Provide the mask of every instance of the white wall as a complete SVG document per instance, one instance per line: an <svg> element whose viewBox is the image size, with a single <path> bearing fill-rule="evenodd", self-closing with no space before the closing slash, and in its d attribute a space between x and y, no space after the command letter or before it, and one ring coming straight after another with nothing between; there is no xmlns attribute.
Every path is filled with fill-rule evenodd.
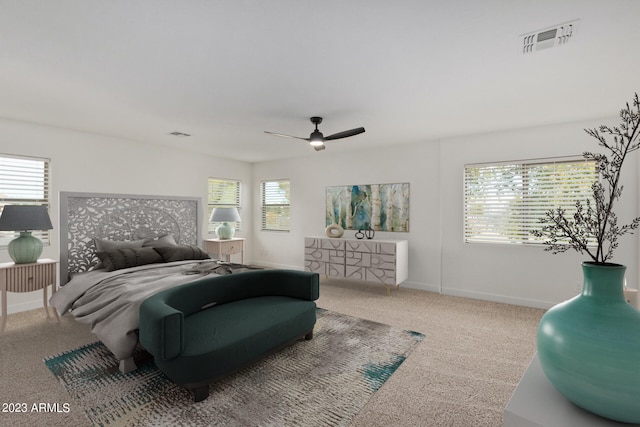
<svg viewBox="0 0 640 427"><path fill-rule="evenodd" d="M331 147L315 156L301 159L261 163L254 166L254 186L258 189L261 180L287 178L291 180L292 228L290 233L260 232L259 216L254 218L254 262L292 268L303 268L303 240L305 236L322 235L325 226L324 209L325 187L334 185L410 182L410 233L379 233L375 236L409 239L409 280L403 285L431 290L441 289L444 293L545 308L575 295L583 279L579 263L587 257L571 252L553 255L538 247L524 247L508 245L464 244L463 239L463 172L465 163L473 163L574 155L581 155L584 150L600 151L596 141L582 130L605 124L618 124L614 118L447 139L437 142L397 146L349 155L331 154ZM617 210L621 225L638 215L638 177L637 156L631 156L625 164L624 180L625 190ZM638 236L627 236L621 243L613 261L627 265L627 281L635 286L638 282ZM254 205L259 207L259 192L255 191Z"/></svg>
<svg viewBox="0 0 640 427"><path fill-rule="evenodd" d="M409 240L409 281L411 285L436 290L440 279L439 255L440 241L439 175L439 144L434 142L408 146L406 145L341 155L331 153L331 147L310 157L254 164L254 187L259 190L261 180L287 178L291 180L291 232L260 231L259 208L254 219L254 261L266 265L302 269L304 265L304 236L323 236L325 227L325 195L327 186L358 184L372 184L408 182L410 186L410 233L394 233L376 232L376 238L401 238ZM260 207L260 192L255 190L254 206ZM353 237L355 231L345 231L345 237Z"/></svg>
<svg viewBox="0 0 640 427"><path fill-rule="evenodd" d="M335 185L409 182L411 198L410 213L410 233L377 233L375 237L404 238L409 240L409 280L403 285L452 294L539 307L548 307L573 295L581 282L580 262L586 257L573 253L552 255L539 248L464 244L462 234L462 206L463 166L467 163L572 155L588 150L599 151L596 142L581 130L604 124L618 124L615 118L463 137L376 149L345 155L331 152L331 147L310 157L261 163L253 165L119 139L0 119L0 152L52 158L52 245L44 250L43 257L58 259L58 191L70 191L181 196L199 196L206 202L208 177L236 178L243 182L242 231L237 236L247 237L246 261L264 265L302 269L304 236L323 235L325 226L324 209L326 187ZM291 219L292 229L289 233L260 231L260 181L281 178L290 178L292 206ZM638 182L638 155L626 160L624 178L625 190L617 210L622 224L639 215ZM638 236L627 236L622 242L613 261L627 265L627 279L632 286L638 285ZM9 294L9 312L41 307L41 292L25 294ZM0 254L0 262L10 261L4 249ZM353 237L353 231L346 231L346 237Z"/></svg>
<svg viewBox="0 0 640 427"><path fill-rule="evenodd" d="M580 155L583 151L604 152L594 138L586 134L582 129L596 127L602 124L617 125L617 120L605 119L482 135L448 140L442 144L441 169L443 219L442 227L444 235L442 251L443 263L443 287L448 293L539 307L548 307L575 295L582 283L581 261L590 260L586 254L582 255L574 251L555 255L536 247L525 247L506 245L467 244L463 243L463 201L461 194L463 183L463 168L465 163L474 163L572 155ZM626 159L623 171L624 191L616 209L620 226L638 215L637 155ZM627 265L627 280L632 284L638 284L637 256L638 252L638 240L636 236L625 236L612 261Z"/></svg>
<svg viewBox="0 0 640 427"><path fill-rule="evenodd" d="M212 177L239 179L242 183L243 212L242 232L236 233L238 237L250 236L252 232L250 218L252 210L251 177L251 164L242 162L231 161L183 151L98 135L0 119L0 153L51 158L51 207L50 212L53 225L51 246L45 248L41 257L59 259L58 214L59 191L65 191L198 197L202 198L203 218L206 222L207 178ZM40 291L32 293L8 293L8 309L10 313L42 306L42 295ZM0 262L11 261L6 250L1 250ZM202 238L216 237L207 235L205 223ZM246 256L251 259L250 244Z"/></svg>

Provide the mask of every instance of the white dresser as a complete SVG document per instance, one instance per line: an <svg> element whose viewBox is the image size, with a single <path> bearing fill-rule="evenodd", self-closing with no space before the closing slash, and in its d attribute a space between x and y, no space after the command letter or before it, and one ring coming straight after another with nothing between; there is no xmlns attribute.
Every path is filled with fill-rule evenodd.
<svg viewBox="0 0 640 427"><path fill-rule="evenodd" d="M332 277L360 280L380 283L386 286L388 295L393 284L397 287L408 278L408 240L397 240L375 239L369 240L317 237L305 237L305 270Z"/></svg>

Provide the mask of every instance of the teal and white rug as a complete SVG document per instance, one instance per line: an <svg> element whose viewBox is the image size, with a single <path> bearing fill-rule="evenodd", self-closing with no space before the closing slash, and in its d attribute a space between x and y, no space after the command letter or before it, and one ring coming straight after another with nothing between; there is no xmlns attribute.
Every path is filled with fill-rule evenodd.
<svg viewBox="0 0 640 427"><path fill-rule="evenodd" d="M78 407L82 407L93 425L178 426L346 426L373 395L395 371L424 337L421 333L406 331L387 325L320 309L312 340L299 342L211 386L209 399L194 404L191 392L172 383L156 368L150 355L142 349L135 355L139 369L129 374L121 374L111 353L98 342L45 359L45 364L66 388Z"/></svg>

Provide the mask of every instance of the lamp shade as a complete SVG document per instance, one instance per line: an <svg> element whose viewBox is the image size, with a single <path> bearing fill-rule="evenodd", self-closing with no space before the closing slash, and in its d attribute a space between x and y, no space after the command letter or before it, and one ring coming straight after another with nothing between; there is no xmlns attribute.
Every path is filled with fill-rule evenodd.
<svg viewBox="0 0 640 427"><path fill-rule="evenodd" d="M210 218L210 222L239 222L241 219L239 214L237 208L214 208L214 209Z"/></svg>
<svg viewBox="0 0 640 427"><path fill-rule="evenodd" d="M18 205L5 205L0 218L0 231L18 231L41 230L48 230L53 228L46 206Z"/></svg>
<svg viewBox="0 0 640 427"><path fill-rule="evenodd" d="M14 205L5 205L0 218L0 231L20 231L20 236L9 243L8 248L9 254L16 264L35 263L42 252L43 244L38 238L31 235L31 230L48 230L53 228L46 206Z"/></svg>
<svg viewBox="0 0 640 427"><path fill-rule="evenodd" d="M240 217L237 208L214 208L209 222L222 222L222 224L216 228L216 232L219 238L223 240L230 239L232 238L235 232L235 228L227 223L230 222L240 222Z"/></svg>

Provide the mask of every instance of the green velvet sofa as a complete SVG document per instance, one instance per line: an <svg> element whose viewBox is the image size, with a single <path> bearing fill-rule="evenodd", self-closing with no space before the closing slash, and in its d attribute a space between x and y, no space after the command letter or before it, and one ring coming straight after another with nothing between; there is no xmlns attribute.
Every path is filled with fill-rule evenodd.
<svg viewBox="0 0 640 427"><path fill-rule="evenodd" d="M192 390L196 402L206 399L209 394L209 384L254 362L302 338L312 339L316 316L316 301L319 296L319 277L317 273L289 270L254 270L222 276L211 276L180 286L162 291L146 299L140 307L139 341L154 358L154 362L163 373L174 382Z"/></svg>

